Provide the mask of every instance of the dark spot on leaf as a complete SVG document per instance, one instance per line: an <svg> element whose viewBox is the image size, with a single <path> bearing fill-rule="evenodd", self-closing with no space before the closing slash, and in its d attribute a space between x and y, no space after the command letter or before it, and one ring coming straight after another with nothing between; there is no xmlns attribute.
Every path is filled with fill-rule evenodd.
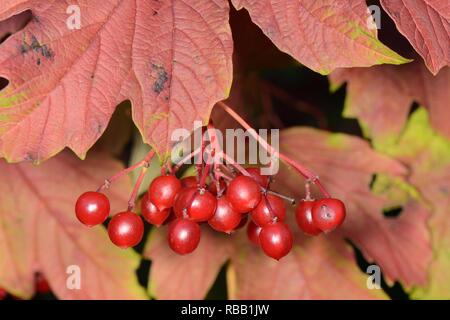
<svg viewBox="0 0 450 320"><path fill-rule="evenodd" d="M37 58L36 64L39 65L41 64L41 59L39 58Z"/></svg>
<svg viewBox="0 0 450 320"><path fill-rule="evenodd" d="M152 12L153 16L154 16L158 14L158 11L154 10L153 9L153 14Z"/></svg>
<svg viewBox="0 0 450 320"><path fill-rule="evenodd" d="M152 64L152 68L153 70L156 74L156 80L153 84L153 91L159 94L160 93L164 90L165 85L169 78L168 79L168 74L164 68L165 67L156 64Z"/></svg>
<svg viewBox="0 0 450 320"><path fill-rule="evenodd" d="M169 96L165 96L164 99L165 101L169 101Z"/></svg>
<svg viewBox="0 0 450 320"><path fill-rule="evenodd" d="M23 42L20 46L19 50L21 54L25 54L32 50L33 51L39 54L48 59L51 59L54 55L52 51L47 45L43 44L40 43L37 38L33 35L31 37L31 42L29 45L24 38Z"/></svg>
<svg viewBox="0 0 450 320"><path fill-rule="evenodd" d="M89 77L92 79L94 79L94 74L93 74Z"/></svg>
<svg viewBox="0 0 450 320"><path fill-rule="evenodd" d="M33 153L27 153L24 158L24 161L33 162L35 162L37 160L37 156Z"/></svg>

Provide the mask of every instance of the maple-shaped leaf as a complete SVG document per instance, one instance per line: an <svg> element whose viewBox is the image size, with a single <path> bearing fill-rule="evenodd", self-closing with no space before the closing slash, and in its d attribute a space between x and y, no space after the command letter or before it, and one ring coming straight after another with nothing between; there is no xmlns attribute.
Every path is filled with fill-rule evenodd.
<svg viewBox="0 0 450 320"><path fill-rule="evenodd" d="M309 68L322 74L327 74L336 68L343 67L369 66L383 63L400 64L410 61L403 58L381 43L377 37L377 29L372 27L369 11L364 0L349 1L345 0L326 0L322 1L300 0L284 0L280 1L270 0L232 0L234 6L238 9L247 8L252 19L273 42L281 50L289 54Z"/></svg>
<svg viewBox="0 0 450 320"><path fill-rule="evenodd" d="M437 74L442 67L450 65L450 6L447 0L380 0L383 7L394 21L398 29L409 41L414 48L423 58L428 68L433 74Z"/></svg>
<svg viewBox="0 0 450 320"><path fill-rule="evenodd" d="M450 68L444 68L435 76L431 75L421 61L399 66L384 65L367 68L359 68L338 70L329 75L334 88L347 81L347 93L344 112L344 116L358 118L365 135L374 139L375 144L388 140L395 141L403 129L413 102L416 101L428 108L432 126L446 137L450 138L450 127L447 122L450 117L450 109L448 105L450 98Z"/></svg>
<svg viewBox="0 0 450 320"><path fill-rule="evenodd" d="M13 294L22 298L30 298L34 292L34 276L36 272L41 272L49 282L54 293L61 299L139 299L146 298L145 292L139 285L135 273L140 261L139 256L131 250L120 250L111 243L103 226L87 228L75 218L74 205L78 196L83 192L93 189L108 177L121 169L121 165L110 158L94 154L83 162L66 152L38 167L26 163L13 165L7 164L2 160L0 164L0 175L2 179L0 186L0 285ZM127 204L126 198L131 190L130 182L125 179L114 184L108 194L111 201L112 212L120 210ZM70 272L79 272L71 276L80 276L80 290L68 287Z"/></svg>
<svg viewBox="0 0 450 320"><path fill-rule="evenodd" d="M423 198L424 206L431 208L432 214L428 224L432 234L433 257L428 275L430 281L427 285L413 291L413 297L423 299L450 299L450 291L448 285L450 281L450 155L450 140L443 137L430 127L427 111L420 107L412 115L403 133L396 144L380 146L383 151L397 158L410 167L411 173L407 181L417 188Z"/></svg>
<svg viewBox="0 0 450 320"><path fill-rule="evenodd" d="M400 280L407 287L418 284L423 285L427 280L427 268L431 258L431 248L426 223L429 214L425 209L419 210L412 207L406 208L401 216L396 219L388 219L383 216L383 210L387 205L387 199L382 195L375 194L371 191L370 186L373 175L381 173L396 177L404 178L407 172L405 167L401 163L374 151L367 142L359 138L343 134L331 134L311 128L292 128L282 132L280 136L280 147L283 153L316 172L333 197L341 199L346 204L347 214L345 222L336 232L349 239L360 248L366 259L379 265L389 281ZM283 165L279 180L287 192L293 192L298 199L302 197L301 187L292 170L285 170Z"/></svg>
<svg viewBox="0 0 450 320"><path fill-rule="evenodd" d="M368 276L360 271L357 266L351 248L343 242L333 243L334 236L326 237L308 238L300 236L291 253L280 261L276 261L265 256L258 247L249 245L247 239L243 239L242 243L231 261L227 276L229 298L234 299L364 299L376 299L387 298L381 290L369 290L367 286Z"/></svg>
<svg viewBox="0 0 450 320"><path fill-rule="evenodd" d="M153 261L150 272L149 285L149 294L160 299L203 299L214 282L221 267L230 256L232 252L232 242L230 237L213 231L208 227L202 228L201 240L198 248L192 254L181 256L175 253L168 247L167 238L167 227L158 229L153 229L149 237L147 244L144 250L144 255Z"/></svg>
<svg viewBox="0 0 450 320"><path fill-rule="evenodd" d="M192 129L193 120L207 121L212 105L227 96L231 85L232 69L232 39L228 20L229 6L227 1L176 0L154 1L143 0L131 1L72 1L71 7L65 1L7 0L2 2L0 10L0 21L31 8L33 18L26 27L5 41L0 48L0 76L9 79L9 85L0 94L0 155L11 161L31 160L37 163L55 154L67 145L82 157L103 132L117 104L127 99L131 100L133 108L133 118L145 140L164 156L171 146L170 138L173 130L179 128Z"/></svg>

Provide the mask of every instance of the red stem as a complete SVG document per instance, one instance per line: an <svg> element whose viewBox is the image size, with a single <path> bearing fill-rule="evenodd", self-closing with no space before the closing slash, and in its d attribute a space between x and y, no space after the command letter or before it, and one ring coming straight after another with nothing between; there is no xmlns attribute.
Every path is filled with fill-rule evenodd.
<svg viewBox="0 0 450 320"><path fill-rule="evenodd" d="M217 105L219 106L232 117L255 138L260 145L268 152L272 155L278 158L288 164L296 170L307 179L309 180L317 186L325 197L328 198L331 196L321 183L317 175L312 172L305 167L285 155L278 152L274 148L258 135L254 129L241 117L232 109L223 102L218 102Z"/></svg>
<svg viewBox="0 0 450 320"><path fill-rule="evenodd" d="M137 180L134 186L128 202L128 211L133 211L135 206L136 199L141 185L147 171L148 167L149 166L143 166Z"/></svg>
<svg viewBox="0 0 450 320"><path fill-rule="evenodd" d="M97 189L97 193L105 189L108 189L111 184L119 179L123 176L143 166L148 166L149 163L153 157L155 153L152 149L144 158L144 159L133 165L120 171L113 176L108 179L106 179L104 183Z"/></svg>

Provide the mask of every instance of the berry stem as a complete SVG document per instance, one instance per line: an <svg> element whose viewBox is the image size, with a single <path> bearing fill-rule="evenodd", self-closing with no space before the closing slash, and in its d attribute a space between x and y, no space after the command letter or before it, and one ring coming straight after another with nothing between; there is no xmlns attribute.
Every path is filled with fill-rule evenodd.
<svg viewBox="0 0 450 320"><path fill-rule="evenodd" d="M134 211L136 200L139 190L143 180L148 169L148 166L143 166L140 173L134 186L128 202L128 211Z"/></svg>
<svg viewBox="0 0 450 320"><path fill-rule="evenodd" d="M275 195L287 201L291 204L294 205L296 202L294 198L284 195L275 191L266 189L265 192L265 193Z"/></svg>
<svg viewBox="0 0 450 320"><path fill-rule="evenodd" d="M153 149L144 157L144 159L133 165L120 171L113 176L107 179L106 178L104 182L97 190L97 192L99 192L110 187L110 185L119 179L123 176L130 173L138 168L145 166L148 166L155 153Z"/></svg>
<svg viewBox="0 0 450 320"><path fill-rule="evenodd" d="M321 183L317 175L312 172L308 169L287 156L276 151L273 147L257 134L255 130L241 117L231 108L223 102L219 102L216 104L226 112L233 118L255 138L260 145L268 152L273 156L278 158L286 163L292 167L308 180L315 184L326 198L330 198L330 195L323 185Z"/></svg>
<svg viewBox="0 0 450 320"><path fill-rule="evenodd" d="M178 162L177 162L175 166L173 166L172 170L172 174L175 174L181 167L183 165L192 158L194 158L200 151L201 153L201 148L199 147L188 155Z"/></svg>

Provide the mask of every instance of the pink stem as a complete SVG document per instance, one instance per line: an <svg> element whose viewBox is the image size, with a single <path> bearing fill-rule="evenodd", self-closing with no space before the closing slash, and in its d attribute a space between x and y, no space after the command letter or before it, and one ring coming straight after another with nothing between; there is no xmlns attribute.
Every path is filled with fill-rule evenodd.
<svg viewBox="0 0 450 320"><path fill-rule="evenodd" d="M141 185L147 171L148 167L149 166L143 166L137 180L134 186L128 202L128 211L133 211L135 206L137 196Z"/></svg>
<svg viewBox="0 0 450 320"><path fill-rule="evenodd" d="M255 138L262 147L268 152L272 155L282 160L288 164L296 170L307 179L314 183L318 187L325 197L329 198L331 196L321 183L317 175L312 172L292 159L291 159L285 155L278 152L274 148L258 135L254 129L241 117L232 109L223 102L218 102L217 105L219 106L232 117Z"/></svg>
<svg viewBox="0 0 450 320"><path fill-rule="evenodd" d="M133 165L120 171L116 174L110 178L105 180L105 181L97 190L97 192L101 192L100 191L108 188L111 184L119 179L123 176L131 172L140 167L148 165L155 153L152 149L145 157L144 159Z"/></svg>

